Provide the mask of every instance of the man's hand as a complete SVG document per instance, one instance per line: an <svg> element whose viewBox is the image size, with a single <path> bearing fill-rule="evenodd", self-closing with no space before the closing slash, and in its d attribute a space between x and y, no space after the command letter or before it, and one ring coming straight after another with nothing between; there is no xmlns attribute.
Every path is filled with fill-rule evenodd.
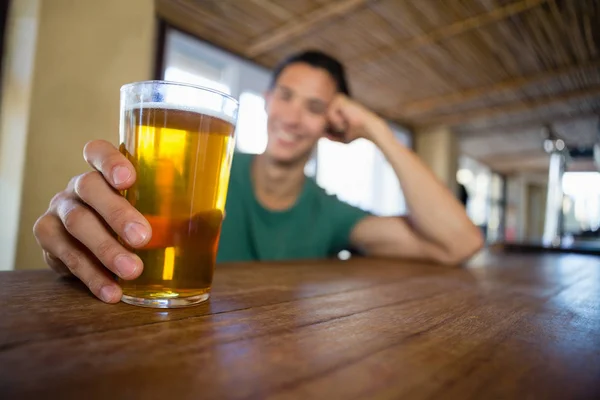
<svg viewBox="0 0 600 400"><path fill-rule="evenodd" d="M332 140L344 143L349 143L359 138L364 138L372 141L374 133L381 132L386 123L383 119L373 112L342 94L338 94L329 107L327 114L330 124L330 128L327 133L327 137Z"/></svg>
<svg viewBox="0 0 600 400"><path fill-rule="evenodd" d="M116 191L128 188L135 182L136 174L133 165L111 144L105 141L94 141L87 144L84 149L84 157L94 170L75 177L69 183L66 189L54 196L47 211L37 220L33 229L36 238L43 251L43 255L47 264L58 273L74 275L87 285L92 293L107 303L114 303L120 300L122 291L111 275L113 273L124 279L134 279L141 274L143 267L141 259L121 245L114 236L113 231L126 240L128 245L136 248L145 245L151 238L151 228L147 220Z"/></svg>

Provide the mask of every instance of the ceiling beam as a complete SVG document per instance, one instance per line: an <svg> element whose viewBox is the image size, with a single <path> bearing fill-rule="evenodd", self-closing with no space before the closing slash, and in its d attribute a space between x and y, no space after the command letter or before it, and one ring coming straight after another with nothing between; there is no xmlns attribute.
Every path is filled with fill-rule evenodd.
<svg viewBox="0 0 600 400"><path fill-rule="evenodd" d="M544 152L542 140L540 138L540 144L538 149L533 149L517 151L502 153L494 153L487 155L478 157L478 160L483 162L487 164L502 164L516 162L524 162L531 159L536 158L548 158L548 155Z"/></svg>
<svg viewBox="0 0 600 400"><path fill-rule="evenodd" d="M487 119L509 114L533 110L539 108L589 97L600 96L600 84L586 88L572 91L536 100L522 101L496 107L480 109L442 116L436 117L425 117L421 119L413 119L412 122L417 125L455 125L480 119ZM398 115L399 119L404 116Z"/></svg>
<svg viewBox="0 0 600 400"><path fill-rule="evenodd" d="M157 14L163 18L165 13L170 15L173 13L180 18L187 16L191 23L198 22L195 18L196 16L201 17L203 21L212 21L216 24L221 18L207 9L202 7L197 7L185 0L156 0L155 3Z"/></svg>
<svg viewBox="0 0 600 400"><path fill-rule="evenodd" d="M505 174L529 172L542 172L548 170L549 155L541 149L537 152L532 152L528 157L514 158L508 160L499 162L497 161L493 162L487 161L485 157L478 157L465 153L466 155L491 168L493 171Z"/></svg>
<svg viewBox="0 0 600 400"><path fill-rule="evenodd" d="M556 124L573 122L590 118L600 118L600 113L592 113L587 112L583 113L569 114L566 115L562 114L554 115L550 118L537 120L524 123L492 125L484 128L462 129L454 130L462 138L471 138L484 137L489 135L500 134L504 135L519 134L525 131L530 131L536 129L542 130L545 127L552 126Z"/></svg>
<svg viewBox="0 0 600 400"><path fill-rule="evenodd" d="M598 168L593 160L589 159L579 160L581 159L572 160L572 161L566 165L567 169L566 168L567 172L594 172L598 171Z"/></svg>
<svg viewBox="0 0 600 400"><path fill-rule="evenodd" d="M570 65L555 69L525 76L513 78L492 84L471 89L452 93L445 95L405 103L396 108L402 110L403 116L407 117L413 117L417 115L426 113L441 107L448 107L474 100L484 96L493 95L501 92L519 89L528 85L535 84L573 74L576 72L600 68L600 59L583 64L577 65Z"/></svg>
<svg viewBox="0 0 600 400"><path fill-rule="evenodd" d="M520 170L530 168L535 168L547 166L549 161L550 156L541 149L539 151L533 152L525 158L520 158L516 157L512 158L508 158L504 161L488 161L484 158L477 160L489 166L493 169L500 170Z"/></svg>
<svg viewBox="0 0 600 400"><path fill-rule="evenodd" d="M389 45L379 47L376 49L363 54L354 59L347 61L358 64L375 61L390 54L396 55L400 53L415 50L419 48L436 42L504 19L528 10L548 1L549 0L521 0L501 7L495 8L489 11L433 30L427 33L404 40L397 41Z"/></svg>
<svg viewBox="0 0 600 400"><path fill-rule="evenodd" d="M288 20L294 17L293 13L289 11L283 6L273 2L272 0L249 0L266 10L273 15L284 21Z"/></svg>
<svg viewBox="0 0 600 400"><path fill-rule="evenodd" d="M362 6L371 0L339 0L328 4L304 15L297 17L276 29L256 39L247 47L246 56L250 58L254 58L278 47L287 42L307 33L314 28L327 22L337 17L344 16Z"/></svg>

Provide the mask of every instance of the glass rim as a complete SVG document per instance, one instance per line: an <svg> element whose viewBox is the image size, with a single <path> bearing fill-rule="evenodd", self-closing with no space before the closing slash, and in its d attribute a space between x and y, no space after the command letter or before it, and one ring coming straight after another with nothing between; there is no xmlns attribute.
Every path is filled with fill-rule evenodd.
<svg viewBox="0 0 600 400"><path fill-rule="evenodd" d="M216 89L204 86L193 84L181 82L164 80L146 80L142 81L138 81L125 84L121 86L120 91L123 91L129 88L146 84L162 84L170 86L176 86L192 88L210 92L220 95L225 98L232 101L239 106L239 101L232 96Z"/></svg>

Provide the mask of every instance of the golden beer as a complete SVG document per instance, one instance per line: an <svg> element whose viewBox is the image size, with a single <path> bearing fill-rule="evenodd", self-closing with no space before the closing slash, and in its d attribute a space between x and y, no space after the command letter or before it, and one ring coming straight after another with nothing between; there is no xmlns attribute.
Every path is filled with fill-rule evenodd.
<svg viewBox="0 0 600 400"><path fill-rule="evenodd" d="M122 194L149 222L152 228L152 236L148 244L140 249L132 250L143 260L144 268L140 277L132 281L120 280L124 295L123 301L134 304L157 307L178 307L197 303L209 297L225 205L233 147L234 120L213 110L170 107L167 103L151 103L122 110L122 141L120 149L135 167L137 175L135 184Z"/></svg>

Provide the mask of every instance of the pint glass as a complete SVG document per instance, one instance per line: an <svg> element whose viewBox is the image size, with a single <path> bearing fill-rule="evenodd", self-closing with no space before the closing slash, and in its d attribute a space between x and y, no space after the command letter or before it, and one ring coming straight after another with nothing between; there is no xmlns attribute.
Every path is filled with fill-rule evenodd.
<svg viewBox="0 0 600 400"><path fill-rule="evenodd" d="M184 307L202 302L209 298L224 211L234 147L234 133L238 104L236 100L222 93L210 89L184 84L160 81L145 81L126 85L121 88L120 119L120 150L132 163L137 174L134 185L121 193L150 223L153 237L142 249L132 249L144 263L143 273L133 281L119 280L123 290L122 301L135 305L164 308Z"/></svg>

